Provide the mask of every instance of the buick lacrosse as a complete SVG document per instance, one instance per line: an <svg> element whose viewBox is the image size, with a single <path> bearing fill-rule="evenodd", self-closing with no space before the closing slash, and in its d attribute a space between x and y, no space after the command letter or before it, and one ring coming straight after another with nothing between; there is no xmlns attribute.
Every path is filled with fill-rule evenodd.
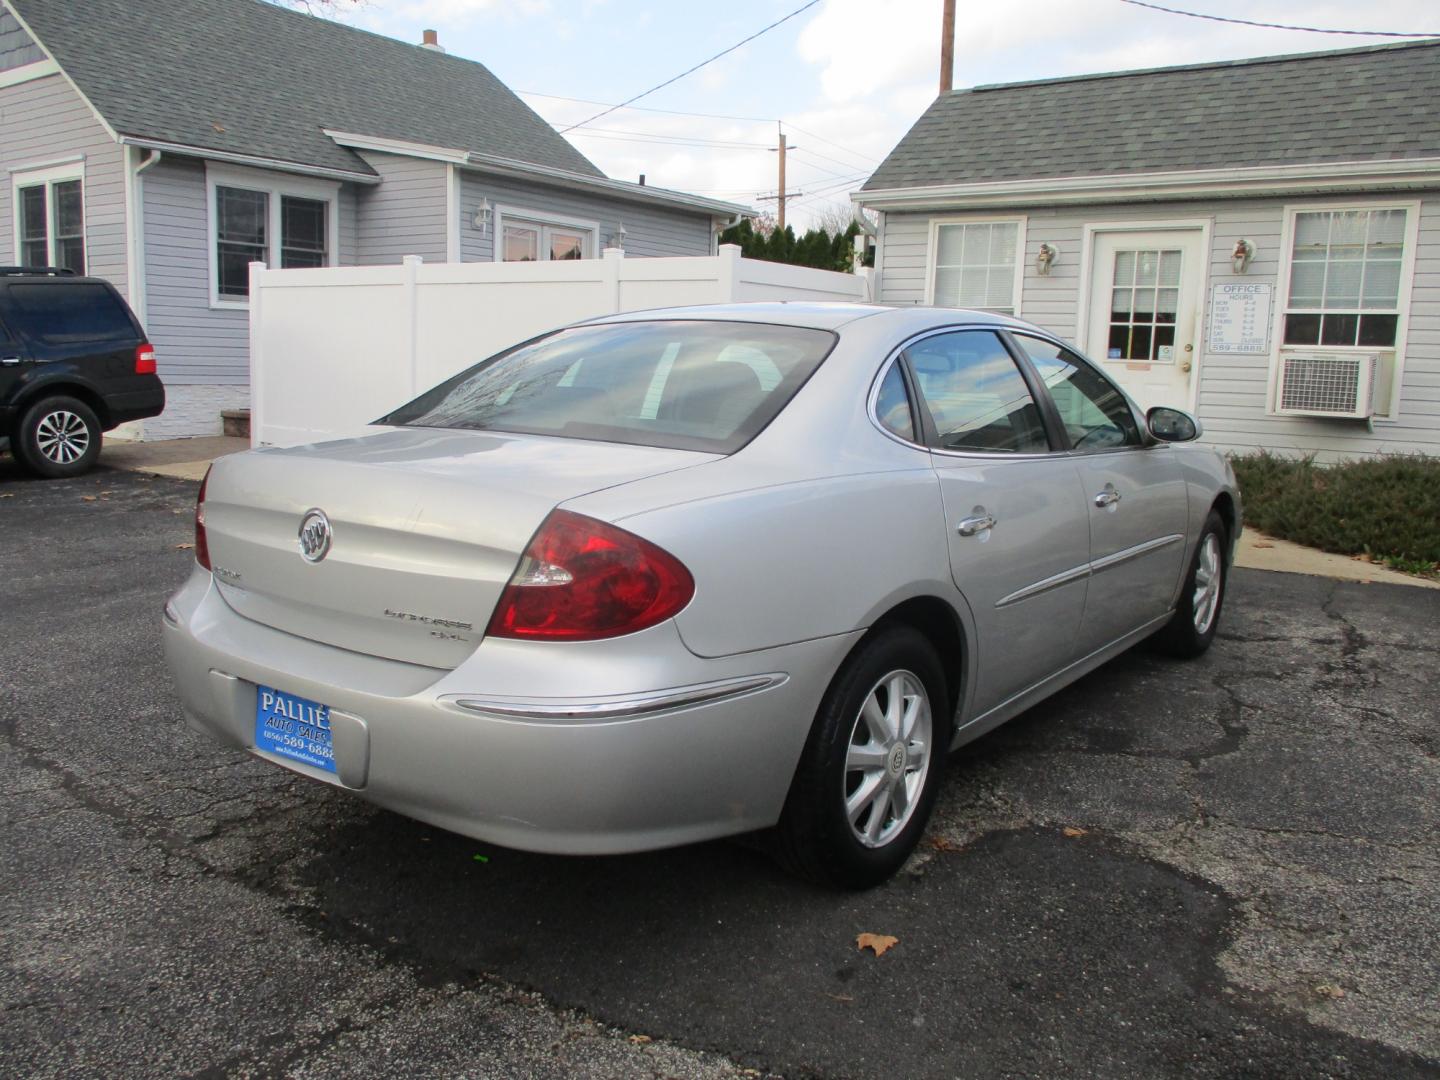
<svg viewBox="0 0 1440 1080"><path fill-rule="evenodd" d="M264 759L427 823L514 848L568 854L624 853L761 830L784 863L821 882L860 888L883 880L903 863L925 826L949 751L979 736L1146 637L1176 656L1197 656L1214 638L1242 510L1232 471L1215 451L1194 445L1199 422L1175 408L1138 409L1105 374L1051 335L1014 319L960 310L790 303L672 309L608 317L549 333L476 364L380 420L367 437L224 457L205 478L195 511L195 572L165 606L164 645L191 726Z"/></svg>

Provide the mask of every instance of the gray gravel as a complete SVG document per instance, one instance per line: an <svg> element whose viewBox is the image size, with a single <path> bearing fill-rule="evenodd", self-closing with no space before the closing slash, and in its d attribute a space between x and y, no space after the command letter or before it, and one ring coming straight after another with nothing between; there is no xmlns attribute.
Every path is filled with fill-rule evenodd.
<svg viewBox="0 0 1440 1080"><path fill-rule="evenodd" d="M192 735L183 725L157 646L160 603L187 572L192 483L105 472L69 482L27 483L0 459L0 541L8 552L0 588L0 1041L8 1076L612 1077L845 1076L1440 1076L1439 719L1435 702L1440 593L1240 571L1212 653L1189 665L1134 651L954 758L930 837L902 876L861 896L822 892L792 881L743 845L715 844L622 859L555 859L490 848L398 817ZM881 958L855 950L857 932L893 934L900 942Z"/></svg>

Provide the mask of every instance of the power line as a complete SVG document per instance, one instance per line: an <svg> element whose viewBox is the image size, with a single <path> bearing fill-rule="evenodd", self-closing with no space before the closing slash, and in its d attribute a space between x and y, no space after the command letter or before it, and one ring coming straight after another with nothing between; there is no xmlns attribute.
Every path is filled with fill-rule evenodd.
<svg viewBox="0 0 1440 1080"><path fill-rule="evenodd" d="M667 109L629 105L617 105L602 101L522 90L517 92L524 96L536 97L594 105L599 105L614 109L627 108L636 111L644 111L671 115L761 123L774 123L776 118L770 117L765 118Z"/></svg>
<svg viewBox="0 0 1440 1080"><path fill-rule="evenodd" d="M880 164L878 160L854 151L843 145L801 128L786 120L786 125L793 131L837 148L861 160L876 165Z"/></svg>
<svg viewBox="0 0 1440 1080"><path fill-rule="evenodd" d="M734 51L818 4L821 0L809 0L805 4L739 42L679 74L617 105L606 109L585 120L560 130L562 134L587 125L611 112L631 105L636 101L670 85Z"/></svg>
<svg viewBox="0 0 1440 1080"><path fill-rule="evenodd" d="M845 162L804 148L796 147L795 152L836 164L852 171L859 167L855 163ZM820 172L833 176L846 175L816 164L806 160L806 164Z"/></svg>
<svg viewBox="0 0 1440 1080"><path fill-rule="evenodd" d="M606 128L592 131L575 132L577 135L589 137L616 136L634 136L641 140L666 142L671 141L683 141L687 143L696 143L713 145L724 148L749 148L770 149L769 144L739 140L715 139L698 136Z"/></svg>
<svg viewBox="0 0 1440 1080"><path fill-rule="evenodd" d="M1402 38L1440 37L1440 31L1420 32L1404 32L1338 29L1255 21L1171 8L1140 0L1121 0L1121 2L1161 12L1216 22L1256 27L1336 35Z"/></svg>

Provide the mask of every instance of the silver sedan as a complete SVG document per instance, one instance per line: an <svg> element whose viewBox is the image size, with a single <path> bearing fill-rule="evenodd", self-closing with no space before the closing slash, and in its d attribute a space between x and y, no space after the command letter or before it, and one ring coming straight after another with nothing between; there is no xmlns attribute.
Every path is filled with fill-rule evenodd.
<svg viewBox="0 0 1440 1080"><path fill-rule="evenodd" d="M1143 416L1114 384L1061 340L1020 321L971 311L841 305L762 304L655 311L601 319L547 334L477 364L378 421L375 435L288 449L260 449L220 460L202 485L196 510L195 572L165 607L164 645L192 727L276 764L445 829L520 849L567 854L622 853L765 829L773 850L799 873L840 886L867 887L895 872L919 840L948 754L1147 637L1177 656L1197 656L1214 638L1242 510L1232 471L1218 453L1189 443L1201 433L1193 416L1163 407Z"/></svg>

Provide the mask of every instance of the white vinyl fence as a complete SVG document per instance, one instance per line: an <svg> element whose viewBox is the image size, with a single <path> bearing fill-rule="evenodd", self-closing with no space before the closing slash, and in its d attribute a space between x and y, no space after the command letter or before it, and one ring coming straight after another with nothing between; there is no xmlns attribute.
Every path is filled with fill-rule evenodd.
<svg viewBox="0 0 1440 1080"><path fill-rule="evenodd" d="M601 260L425 264L414 255L393 266L274 270L252 263L250 303L251 429L254 445L290 445L361 433L365 425L433 385L493 353L549 329L598 315L668 306L767 300L866 301L871 293L869 271L848 274L742 259L738 247L725 245L717 256L625 259L621 250L607 250Z"/></svg>

